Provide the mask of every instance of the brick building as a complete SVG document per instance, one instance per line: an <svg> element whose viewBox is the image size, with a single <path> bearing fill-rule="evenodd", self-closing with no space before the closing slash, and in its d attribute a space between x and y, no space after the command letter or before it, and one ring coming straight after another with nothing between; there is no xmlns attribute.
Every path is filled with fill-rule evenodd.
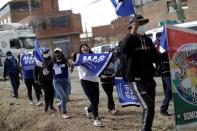
<svg viewBox="0 0 197 131"><path fill-rule="evenodd" d="M10 2L9 2L3 7L0 10L0 24L12 22L17 22L29 25L35 33L41 44L52 49L53 49L57 46L61 48L66 56L68 56L74 51L78 50L80 43L80 35L82 32L81 15L79 14L73 14L71 10L63 11L59 11L58 0L30 0L30 3L28 3L28 0L14 0Z"/></svg>
<svg viewBox="0 0 197 131"><path fill-rule="evenodd" d="M154 28L158 27L158 26L161 22L172 21L172 20L177 22L178 23L179 21L177 17L176 11L177 7L175 0L133 0L134 4L135 4L136 8L138 14L142 14L145 18L149 18L150 21L149 22L146 26L145 24L145 29L146 31L151 29ZM111 25L108 25L109 28L110 26L113 33L113 37L115 34L115 39L111 40L113 41L117 41L122 40L126 33L128 33L129 18L127 17L119 17L111 22ZM195 21L197 17L197 0L181 0L182 2L182 9L184 10L185 18L185 22ZM93 35L94 36L100 32L105 32L106 29L101 29L104 27L102 26L99 27L101 28L97 27L96 30L93 26L92 31L94 28ZM107 33L106 36L104 36L100 35L103 37L109 37ZM95 36L99 37L98 35Z"/></svg>
<svg viewBox="0 0 197 131"><path fill-rule="evenodd" d="M92 32L94 40L94 45L103 44L107 44L108 42L108 44L115 39L115 34L112 29L111 25L102 25L104 26L92 27Z"/></svg>

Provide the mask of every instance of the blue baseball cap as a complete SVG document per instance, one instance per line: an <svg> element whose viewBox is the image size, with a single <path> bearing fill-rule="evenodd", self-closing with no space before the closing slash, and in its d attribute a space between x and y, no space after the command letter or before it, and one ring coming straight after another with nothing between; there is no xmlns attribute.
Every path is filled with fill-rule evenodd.
<svg viewBox="0 0 197 131"><path fill-rule="evenodd" d="M43 53L51 50L47 49L49 48L44 47L42 47L41 50Z"/></svg>

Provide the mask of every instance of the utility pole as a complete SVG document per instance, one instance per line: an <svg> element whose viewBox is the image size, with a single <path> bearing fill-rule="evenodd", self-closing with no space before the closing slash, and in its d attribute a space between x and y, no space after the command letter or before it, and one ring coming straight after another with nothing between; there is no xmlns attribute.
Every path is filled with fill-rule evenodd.
<svg viewBox="0 0 197 131"><path fill-rule="evenodd" d="M85 30L87 42L88 45L89 42L88 33L87 29L87 25L85 21Z"/></svg>
<svg viewBox="0 0 197 131"><path fill-rule="evenodd" d="M184 10L182 9L182 5L181 0L176 0L177 9L176 10L177 15L178 19L180 22L180 23L184 23L185 17Z"/></svg>
<svg viewBox="0 0 197 131"><path fill-rule="evenodd" d="M29 15L30 18L29 23L30 29L33 31L32 16L32 12L31 5L31 0L28 0L28 1Z"/></svg>

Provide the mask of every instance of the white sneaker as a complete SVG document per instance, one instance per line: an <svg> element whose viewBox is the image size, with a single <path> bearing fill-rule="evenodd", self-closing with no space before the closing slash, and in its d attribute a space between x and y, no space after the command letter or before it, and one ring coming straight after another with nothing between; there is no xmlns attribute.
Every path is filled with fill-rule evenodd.
<svg viewBox="0 0 197 131"><path fill-rule="evenodd" d="M115 109L114 109L110 111L112 112L111 113L114 115L115 115L120 111Z"/></svg>
<svg viewBox="0 0 197 131"><path fill-rule="evenodd" d="M39 101L35 104L38 106L42 105L42 102Z"/></svg>
<svg viewBox="0 0 197 131"><path fill-rule="evenodd" d="M96 119L93 124L93 125L97 127L101 127L102 125L102 123L100 119Z"/></svg>
<svg viewBox="0 0 197 131"><path fill-rule="evenodd" d="M33 103L32 99L31 101L30 99L29 104L32 105Z"/></svg>
<svg viewBox="0 0 197 131"><path fill-rule="evenodd" d="M91 114L88 110L88 107L86 107L84 108L86 116L90 119L94 118L92 116L92 112Z"/></svg>
<svg viewBox="0 0 197 131"><path fill-rule="evenodd" d="M61 114L62 118L67 119L71 117L67 114L62 114L62 116Z"/></svg>

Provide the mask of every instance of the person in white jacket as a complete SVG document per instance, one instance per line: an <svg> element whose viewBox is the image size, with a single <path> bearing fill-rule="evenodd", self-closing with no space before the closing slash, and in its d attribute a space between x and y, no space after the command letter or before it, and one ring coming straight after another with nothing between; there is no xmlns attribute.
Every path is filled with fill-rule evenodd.
<svg viewBox="0 0 197 131"><path fill-rule="evenodd" d="M101 120L98 115L99 96L99 87L98 78L93 75L87 68L81 65L82 66L78 66L79 76L81 84L82 87L86 95L90 102L90 103L89 107L85 107L85 111L88 118L90 118L90 117L92 113L94 117L94 121L93 125L98 127L102 126L102 124ZM82 54L91 54L94 52L92 52L87 44L82 44L79 49L79 53Z"/></svg>

